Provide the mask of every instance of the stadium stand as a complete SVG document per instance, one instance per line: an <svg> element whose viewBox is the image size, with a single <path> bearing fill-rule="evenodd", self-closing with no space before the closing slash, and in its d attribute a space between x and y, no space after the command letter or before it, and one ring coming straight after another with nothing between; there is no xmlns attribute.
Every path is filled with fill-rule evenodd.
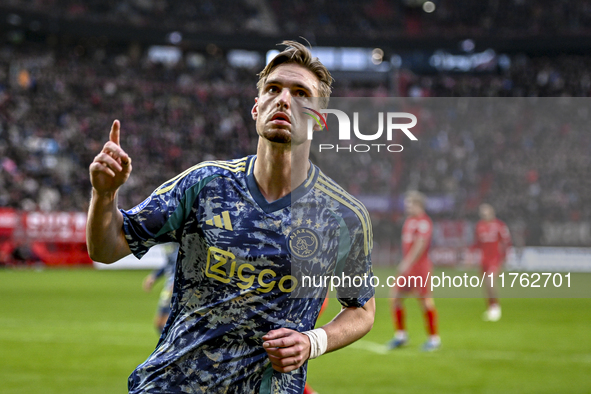
<svg viewBox="0 0 591 394"><path fill-rule="evenodd" d="M50 49L28 45L24 47L4 46L0 52L1 70L2 160L0 206L31 210L84 210L87 199L87 163L92 160L90 156L102 142L104 129L114 116L124 119L123 143L135 161L134 179L121 194L121 205L129 206L151 192L151 188L200 160L244 155L252 151L254 141L249 113L256 91L253 71L230 67L222 56L209 56L204 67L193 70L183 63L171 69L142 59L131 60L126 54L97 51L92 55L76 57L76 47ZM540 181L553 197L540 211L546 220L588 219L591 213L582 209L580 202L591 197L589 190L578 196L539 163L540 155L522 156L510 161L523 148L535 142L536 148L550 152L550 147L561 146L550 153L558 158L568 154L580 157L579 165L587 165L585 142L588 138L577 130L564 130L568 143L556 144L560 134L537 140L529 128L516 144L516 135L510 130L501 131L499 137L466 133L461 136L427 134L422 137L447 142L432 145L439 157L438 166L428 166L415 154L404 166L422 169L420 188L429 193L471 194L472 190L486 189L492 194L501 215L520 216L527 208L527 201L514 200L511 207L494 195L507 195L507 187L513 187L512 196L528 195L522 189ZM488 96L589 96L591 81L588 73L590 58L579 56L560 56L553 58L529 58L513 61L511 69L504 75L471 76L459 75L414 76L403 96L420 89L422 95L431 97ZM391 175L376 173L355 178L368 181L355 187L370 193ZM468 154L491 143L491 138L498 138L496 151L477 159ZM495 164L503 163L513 170L507 171ZM521 182L521 174L527 174L529 182ZM227 145L228 139L240 142ZM400 180L399 184L408 184L409 180Z"/></svg>
<svg viewBox="0 0 591 394"><path fill-rule="evenodd" d="M104 142L106 130L114 117L122 120L123 145L134 159L134 175L121 191L120 206L130 208L166 180L201 160L244 156L254 151L255 138L250 112L256 92L256 73L261 65L248 68L231 66L222 47L190 48L181 46L184 58L177 64L168 66L148 60L146 43L113 41L103 37L78 39L20 26L18 11L49 16L60 23L75 21L135 26L141 33L153 27L197 33L201 30L223 35L238 31L262 35L277 34L276 26L282 26L283 35L305 32L313 43L324 37L360 37L365 39L438 35L444 37L545 36L553 33L583 38L591 33L591 1L559 2L548 8L545 1L524 2L504 0L496 2L437 1L437 13L429 14L406 3L375 0L368 3L320 1L311 9L304 2L252 1L193 2L156 0L107 2L37 1L12 0L1 6L7 11L0 48L0 208L29 212L85 212L89 194L88 165ZM433 214L434 219L475 220L477 204L485 200L493 204L499 216L527 222L528 244L540 244L539 226L544 222L579 222L591 219L591 210L582 202L591 200L591 185L584 179L589 163L590 138L584 131L556 124L558 132L540 137L533 127L520 131L501 129L494 135L473 133L451 134L435 127L425 129L421 138L431 141L429 156L410 151L394 173L390 162L359 166L347 186L353 192L368 194L390 193L401 194L410 184L430 195L452 195L456 203L453 210ZM402 68L390 74L390 83L339 78L333 96L468 97L588 97L591 92L590 56L573 53L534 53L511 52L507 66L484 73L434 72L427 75ZM571 177L567 180L549 164L563 161ZM393 185L389 191L383 190L383 184ZM336 27L349 26L344 32Z"/></svg>
<svg viewBox="0 0 591 394"><path fill-rule="evenodd" d="M56 18L142 27L158 26L188 32L213 32L223 34L239 31L265 35L276 32L281 25L283 33L322 37L359 37L369 39L403 36L455 36L468 35L473 37L494 36L550 36L556 34L591 35L591 2L570 0L555 2L547 0L525 1L506 0L475 2L468 0L444 0L434 1L437 12L425 13L420 7L423 2L410 0L399 1L373 0L368 2L327 0L315 1L313 5L304 1L282 2L278 0L261 1L257 0L233 0L193 2L186 0L158 0L86 1L82 3L70 0L8 0L5 5L13 9L46 14Z"/></svg>

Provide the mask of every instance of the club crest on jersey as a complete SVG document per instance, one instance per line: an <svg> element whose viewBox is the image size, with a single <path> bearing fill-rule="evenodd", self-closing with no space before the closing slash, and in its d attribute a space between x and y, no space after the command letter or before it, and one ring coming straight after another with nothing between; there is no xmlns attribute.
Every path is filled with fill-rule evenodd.
<svg viewBox="0 0 591 394"><path fill-rule="evenodd" d="M316 232L308 228L297 228L288 235L288 248L295 257L306 260L310 259L316 255L320 248L320 239Z"/></svg>

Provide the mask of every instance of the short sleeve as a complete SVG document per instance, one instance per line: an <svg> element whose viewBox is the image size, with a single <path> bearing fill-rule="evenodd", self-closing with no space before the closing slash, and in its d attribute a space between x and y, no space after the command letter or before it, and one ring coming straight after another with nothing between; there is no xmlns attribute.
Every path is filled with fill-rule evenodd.
<svg viewBox="0 0 591 394"><path fill-rule="evenodd" d="M178 216L177 210L179 209L184 194L182 188L183 183L179 182L171 188L167 190L162 188L157 189L144 201L135 207L129 210L121 210L124 220L123 227L126 239L132 252L136 257L141 258L153 245L170 242L178 242L176 231L179 227L179 223L171 223L175 216Z"/></svg>
<svg viewBox="0 0 591 394"><path fill-rule="evenodd" d="M427 219L420 219L417 223L416 231L418 239L419 238L428 240L431 238L432 232L432 223Z"/></svg>
<svg viewBox="0 0 591 394"><path fill-rule="evenodd" d="M141 258L153 245L170 242L180 242L180 234L185 221L188 217L199 194L210 181L221 175L208 170L208 166L197 165L165 183L158 188L145 200L137 206L127 211L121 210L124 220L123 229L131 251L136 257Z"/></svg>

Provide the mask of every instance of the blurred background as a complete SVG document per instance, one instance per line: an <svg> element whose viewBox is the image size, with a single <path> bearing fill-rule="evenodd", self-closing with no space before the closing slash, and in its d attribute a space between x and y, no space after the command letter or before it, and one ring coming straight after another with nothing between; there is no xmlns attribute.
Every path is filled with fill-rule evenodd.
<svg viewBox="0 0 591 394"><path fill-rule="evenodd" d="M29 242L45 260L50 259L35 238L62 239L81 238L82 219L71 212L86 212L89 193L88 165L101 148L113 118L122 119L122 144L134 159L134 174L119 195L121 207L130 208L144 199L158 185L199 161L240 157L255 152L256 136L250 114L256 92L256 75L281 40L307 38L336 78L333 97L586 97L590 95L591 1L552 2L519 0L471 1L352 1L286 2L255 0L190 2L155 0L102 1L92 2L7 0L0 5L0 200L1 262L6 262L14 247L6 244L7 236ZM431 198L446 200L440 210L431 213L438 219L475 221L477 204L487 200L516 232L518 245L591 246L589 183L583 176L577 185L561 180L561 173L588 169L591 135L562 123L559 130L501 128L489 134L455 133L432 126L421 135L438 161L430 166L431 157L415 150L398 155L397 175L389 178L394 196L412 187L426 192ZM44 228L27 238L15 223ZM368 181L351 192L372 195L372 185ZM547 164L571 157L559 170ZM69 248L64 245L51 246L55 250ZM45 215L50 212L71 213L62 215ZM360 173L358 179L373 179ZM68 222L68 230L58 229Z"/></svg>
<svg viewBox="0 0 591 394"><path fill-rule="evenodd" d="M583 0L394 0L342 1L214 0L202 1L170 0L1 0L0 5L0 267L32 269L2 271L3 347L14 352L4 369L7 392L100 392L125 392L125 378L156 342L150 326L153 297L135 293L145 272L95 273L86 252L84 233L90 189L87 167L106 141L113 118L122 120L122 147L133 157L134 172L120 193L120 206L128 209L142 201L157 186L200 161L240 157L254 153L257 139L250 113L255 98L257 74L284 39L307 40L335 77L333 97L588 97L591 93L591 1ZM584 260L578 271L590 271L591 223L591 186L587 175L591 162L591 135L585 127L564 122L550 127L498 127L492 133L425 127L420 137L424 148L406 150L385 166L380 163L358 167L353 180L345 185L350 192L363 197L376 225L400 229L403 219L401 195L415 187L428 195L428 212L435 221L433 259L438 266L465 269L463 257L472 240L478 205L488 201L512 230L514 246L537 256L552 247L552 260L544 260L544 269L565 270L572 255ZM568 392L591 392L591 384L585 372L591 370L591 346L583 331L591 321L589 300L518 301L512 327L500 332L445 322L445 313L463 320L462 310L480 310L480 300L465 300L460 309L449 300L441 306L443 351L427 361L405 350L401 359L359 346L342 354L383 370L369 392ZM364 372L355 375L356 360L345 374L320 360L311 363L311 381L326 392L358 392ZM32 363L34 348L45 357L59 357L58 347L64 326L75 327L66 333L68 346L58 370ZM377 250L374 265L387 269L399 247L396 242L385 252ZM374 343L385 342L390 334L386 301ZM506 339L502 351L474 340L481 335ZM99 362L104 346L93 350L92 342L100 337L109 348L121 351ZM48 270L49 277L29 276L47 266L73 266L76 270ZM440 375L419 383L425 362ZM444 354L447 328L450 346L456 337L456 353ZM43 326L33 323L31 315L49 313ZM384 202L379 180L388 181L388 201ZM105 371L113 356L126 361ZM449 359L459 364L464 373L449 369ZM550 321L533 322L542 317L559 325L544 331ZM544 353L546 342L558 343L550 353ZM128 294L126 309L121 298L111 292ZM375 357L390 357L387 362L376 365ZM528 374L522 365L530 363L535 373ZM112 300L108 306L99 304L101 296ZM32 338L47 338L41 348ZM105 381L89 371L100 369ZM39 299L53 300L46 309ZM48 326L57 333L42 336ZM315 364L324 374L314 374Z"/></svg>

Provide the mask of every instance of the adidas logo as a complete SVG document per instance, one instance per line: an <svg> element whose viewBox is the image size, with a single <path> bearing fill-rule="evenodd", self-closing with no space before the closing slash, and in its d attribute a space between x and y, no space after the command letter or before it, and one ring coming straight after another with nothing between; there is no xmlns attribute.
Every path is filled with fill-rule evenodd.
<svg viewBox="0 0 591 394"><path fill-rule="evenodd" d="M215 226L219 228L223 228L230 231L233 231L233 228L231 222L230 216L228 211L223 211L221 215L215 215L212 219L206 220L206 224L208 225Z"/></svg>

